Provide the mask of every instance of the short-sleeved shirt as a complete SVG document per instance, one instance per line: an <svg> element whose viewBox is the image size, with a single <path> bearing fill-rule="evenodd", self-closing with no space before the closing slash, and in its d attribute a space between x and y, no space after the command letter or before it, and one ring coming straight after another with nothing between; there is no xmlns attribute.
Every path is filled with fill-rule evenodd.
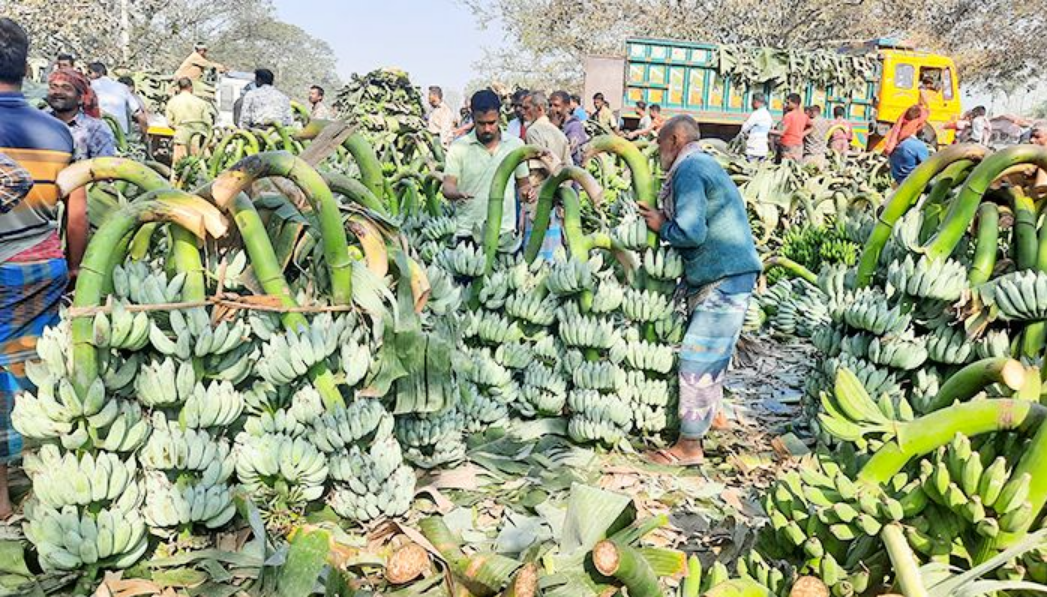
<svg viewBox="0 0 1047 597"><path fill-rule="evenodd" d="M293 117L290 99L284 94L271 85L264 85L250 91L244 96L238 125L245 128L270 124L275 122L285 126L293 124Z"/></svg>
<svg viewBox="0 0 1047 597"><path fill-rule="evenodd" d="M203 74L205 69L214 68L221 68L220 64L209 60L205 58L198 52L194 51L182 63L174 75L174 80L184 77L194 80L199 79Z"/></svg>
<svg viewBox="0 0 1047 597"><path fill-rule="evenodd" d="M823 156L827 153L828 147L828 137L832 122L823 118L820 117L809 120L812 129L811 133L804 138L804 154L814 156Z"/></svg>
<svg viewBox="0 0 1047 597"><path fill-rule="evenodd" d="M188 145L194 133L206 134L213 122L213 114L211 104L190 93L181 92L167 102L165 114L169 126L175 130L174 143L181 145Z"/></svg>
<svg viewBox="0 0 1047 597"><path fill-rule="evenodd" d="M526 128L526 144L535 145L549 151L554 159L554 166L558 167L566 165L573 165L573 158L571 154L571 144L565 133L553 124L547 116L542 116Z"/></svg>
<svg viewBox="0 0 1047 597"><path fill-rule="evenodd" d="M606 104L597 111L592 116L596 121L612 129L617 129L617 123L611 109Z"/></svg>
<svg viewBox="0 0 1047 597"><path fill-rule="evenodd" d="M522 140L503 133L500 142L493 152L480 142L473 131L453 142L446 156L445 175L455 177L460 191L473 197L457 204L456 212L459 225L459 233L471 233L486 222L487 212L487 202L493 178L498 167L508 154L524 145ZM515 178L527 178L529 171L525 162L521 162L514 172L514 179L509 181L503 198L502 231L514 231L516 227L515 199L516 195Z"/></svg>
<svg viewBox="0 0 1047 597"><path fill-rule="evenodd" d="M769 153L768 138L769 132L773 126L773 119L767 107L761 107L752 113L742 127L742 133L746 134L746 156L758 158L765 158Z"/></svg>
<svg viewBox="0 0 1047 597"><path fill-rule="evenodd" d="M801 109L796 109L786 114L782 120L782 133L780 141L781 145L787 147L793 147L801 145L803 141L803 134L809 121L807 116Z"/></svg>
<svg viewBox="0 0 1047 597"><path fill-rule="evenodd" d="M73 153L73 139L68 127L63 122L29 105L21 93L0 93L0 150L32 175L34 183L25 199L0 216L0 263L57 236L59 191L55 182L59 172L69 164Z"/></svg>
<svg viewBox="0 0 1047 597"><path fill-rule="evenodd" d="M91 117L81 111L67 124L74 140L73 162L100 157L110 157L116 155L115 138L110 126L103 120Z"/></svg>
<svg viewBox="0 0 1047 597"><path fill-rule="evenodd" d="M906 179L912 171L916 169L919 165L928 159L929 153L927 146L915 136L911 136L902 141L889 156L890 167L892 176L895 182L899 183Z"/></svg>
<svg viewBox="0 0 1047 597"><path fill-rule="evenodd" d="M127 133L129 129L129 117L138 111L139 102L125 85L108 77L104 76L92 81L91 86L98 98L99 106L103 112L112 116L120 126L123 132Z"/></svg>
<svg viewBox="0 0 1047 597"><path fill-rule="evenodd" d="M427 130L432 134L438 137L442 145L447 148L453 140L454 136L455 115L451 109L444 103L442 102L430 112L428 119Z"/></svg>

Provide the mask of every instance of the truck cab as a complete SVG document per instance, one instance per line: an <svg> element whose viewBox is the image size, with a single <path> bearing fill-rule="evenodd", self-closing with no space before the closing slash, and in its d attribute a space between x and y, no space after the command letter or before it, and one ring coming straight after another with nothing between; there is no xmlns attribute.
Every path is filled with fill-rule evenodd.
<svg viewBox="0 0 1047 597"><path fill-rule="evenodd" d="M940 144L951 143L955 133L943 127L961 114L955 65L949 57L918 51L894 40L875 40L837 49L827 53L857 57L855 61L872 66L847 85L805 83L792 88L776 79L750 86L733 80L730 75L721 75L721 45L646 38L633 38L626 41L625 58L594 56L586 60L585 83L586 102L597 92L602 92L621 119L625 130L635 127L637 101L660 105L664 117L680 114L689 114L700 123L704 136L728 140L737 135L750 112L752 95L760 91L767 97L769 109L777 120L782 117L785 96L793 92L800 93L804 105L821 105L824 115L831 118L834 108L842 106L855 134L855 144L869 150L878 149L893 123L924 94L930 113L928 134ZM930 77L938 91L921 91L921 81ZM778 50L760 49L756 51L772 54Z"/></svg>

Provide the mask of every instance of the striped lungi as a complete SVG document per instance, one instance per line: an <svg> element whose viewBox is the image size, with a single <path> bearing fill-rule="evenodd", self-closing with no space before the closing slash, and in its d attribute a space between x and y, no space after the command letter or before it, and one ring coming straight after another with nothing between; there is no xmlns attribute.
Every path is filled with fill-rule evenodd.
<svg viewBox="0 0 1047 597"><path fill-rule="evenodd" d="M702 288L689 298L688 305L691 311L690 321L681 348L679 374L679 414L681 422L681 439L699 439L705 435L721 405L723 396L723 381L743 325L756 274L744 274L726 278Z"/></svg>
<svg viewBox="0 0 1047 597"><path fill-rule="evenodd" d="M58 324L61 299L69 280L66 259L49 259L26 263L0 263L0 463L6 463L19 458L22 447L22 438L11 426L11 415L18 392L35 390L25 374L25 361L36 358L36 341L47 327Z"/></svg>
<svg viewBox="0 0 1047 597"><path fill-rule="evenodd" d="M550 211L549 225L546 230L538 257L547 261L552 261L554 257L554 253L557 248L563 245L562 236L562 229L561 220L555 208ZM526 247L531 235L533 224L533 219L527 219L525 223L524 242L524 246Z"/></svg>

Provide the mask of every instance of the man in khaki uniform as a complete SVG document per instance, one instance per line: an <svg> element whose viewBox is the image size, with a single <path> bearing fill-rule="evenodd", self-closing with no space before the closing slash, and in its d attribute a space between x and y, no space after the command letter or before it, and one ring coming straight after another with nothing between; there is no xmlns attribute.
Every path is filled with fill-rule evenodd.
<svg viewBox="0 0 1047 597"><path fill-rule="evenodd" d="M187 78L194 82L200 79L206 70L213 68L219 72L224 72L228 69L219 63L211 61L207 59L208 49L205 43L200 42L194 45L194 52L187 57L182 63L175 74L175 79Z"/></svg>
<svg viewBox="0 0 1047 597"><path fill-rule="evenodd" d="M532 187L539 188L544 181L565 166L573 165L570 142L562 130L551 122L548 116L549 100L543 92L531 92L523 98L523 106L526 122L526 144L541 147L547 151L547 155L542 159L529 161L529 177ZM554 250L563 243L558 214L552 213L539 256L552 260ZM524 231L524 243L529 239L537 206L534 201L524 201L521 210L521 227Z"/></svg>
<svg viewBox="0 0 1047 597"><path fill-rule="evenodd" d="M214 116L211 105L205 101L193 95L193 82L188 78L184 77L177 80L177 84L179 92L167 103L165 115L169 126L174 129L172 165L176 164L179 160L195 152L191 145L193 136L197 134L206 136L211 131Z"/></svg>

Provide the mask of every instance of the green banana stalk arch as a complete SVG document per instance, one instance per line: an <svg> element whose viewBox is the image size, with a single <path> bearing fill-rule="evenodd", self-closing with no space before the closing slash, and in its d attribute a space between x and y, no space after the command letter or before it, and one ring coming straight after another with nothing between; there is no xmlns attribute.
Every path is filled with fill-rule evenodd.
<svg viewBox="0 0 1047 597"><path fill-rule="evenodd" d="M565 166L556 174L544 182L540 189L536 209L536 213L530 238L524 252L524 259L530 263L536 259L541 248L542 242L549 225L555 197L560 186L568 180L578 183L586 192L594 203L601 203L603 199L603 190L592 175L582 168L577 166ZM575 242L570 242L569 246L573 251Z"/></svg>
<svg viewBox="0 0 1047 597"><path fill-rule="evenodd" d="M384 193L384 178L381 164L373 147L362 134L354 133L345 140L342 145L349 153L355 162L360 172L360 181L377 197L382 197Z"/></svg>
<svg viewBox="0 0 1047 597"><path fill-rule="evenodd" d="M623 159L629 168L634 195L637 202L653 208L657 206L658 190L656 181L652 173L648 159L636 145L621 137L614 135L602 135L592 139L589 143L586 152L586 159L604 152L612 153ZM652 249L658 245L658 237L656 233L649 230L648 235L648 244Z"/></svg>
<svg viewBox="0 0 1047 597"><path fill-rule="evenodd" d="M995 267L997 256L999 232L999 208L995 203L987 202L981 205L979 209L975 251L968 274L968 281L973 286L979 285L989 280Z"/></svg>
<svg viewBox="0 0 1047 597"><path fill-rule="evenodd" d="M223 211L231 211L236 197L259 179L276 176L288 178L302 190L319 220L320 235L331 280L332 298L335 304L346 305L352 302L352 265L346 232L342 224L338 203L320 175L306 162L286 152L264 152L245 158L223 173L212 184L209 190L210 196Z"/></svg>
<svg viewBox="0 0 1047 597"><path fill-rule="evenodd" d="M358 180L337 172L323 172L322 176L324 181L333 192L344 196L353 202L383 215L389 215L388 206L362 182Z"/></svg>
<svg viewBox="0 0 1047 597"><path fill-rule="evenodd" d="M485 277L490 275L494 265L498 246L504 209L504 198L506 189L515 169L526 160L538 158L546 151L538 146L526 145L511 152L503 158L494 175L487 200L487 216L484 231L483 247L485 258Z"/></svg>
<svg viewBox="0 0 1047 597"><path fill-rule="evenodd" d="M881 252L889 239L894 226L900 218L912 208L931 181L953 164L962 161L980 162L989 151L981 145L965 144L947 148L933 155L910 174L893 193L886 203L860 257L857 270L856 283L859 288L867 286L872 280L878 265Z"/></svg>

